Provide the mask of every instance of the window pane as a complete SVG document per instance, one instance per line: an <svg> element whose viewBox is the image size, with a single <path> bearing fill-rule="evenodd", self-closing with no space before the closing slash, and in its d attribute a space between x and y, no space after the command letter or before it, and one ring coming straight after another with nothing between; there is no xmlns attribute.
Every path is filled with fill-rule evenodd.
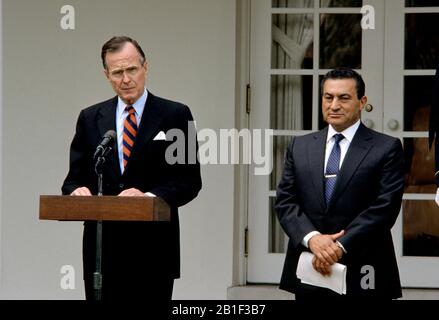
<svg viewBox="0 0 439 320"><path fill-rule="evenodd" d="M273 169L271 173L270 180L270 190L276 190L279 183L281 179L282 174L284 165L285 155L288 147L292 140L292 136L274 136L273 139Z"/></svg>
<svg viewBox="0 0 439 320"><path fill-rule="evenodd" d="M429 123L429 116L432 99L434 76L406 76L404 79L404 131L428 131Z"/></svg>
<svg viewBox="0 0 439 320"><path fill-rule="evenodd" d="M276 130L311 130L312 126L312 76L273 75L271 77L271 97L270 120L270 128Z"/></svg>
<svg viewBox="0 0 439 320"><path fill-rule="evenodd" d="M435 7L439 6L437 0L405 0L405 3L406 7Z"/></svg>
<svg viewBox="0 0 439 320"><path fill-rule="evenodd" d="M405 169L405 193L436 193L436 186L434 178L435 169L434 156L434 150L429 148L428 142L428 138L404 138L404 145Z"/></svg>
<svg viewBox="0 0 439 320"><path fill-rule="evenodd" d="M325 7L361 7L363 1L361 0L320 0L320 5L322 8Z"/></svg>
<svg viewBox="0 0 439 320"><path fill-rule="evenodd" d="M272 0L272 7L275 8L312 8L314 5L314 0Z"/></svg>
<svg viewBox="0 0 439 320"><path fill-rule="evenodd" d="M362 34L361 23L362 16L359 14L321 14L320 37L320 68L325 69L332 69L338 67L348 67L357 69L361 69Z"/></svg>
<svg viewBox="0 0 439 320"><path fill-rule="evenodd" d="M403 256L439 256L439 208L434 200L404 200L402 205L403 211Z"/></svg>
<svg viewBox="0 0 439 320"><path fill-rule="evenodd" d="M437 34L437 21L439 21L439 13L418 13L413 14L406 14L405 29L405 69L436 69L439 58L439 38Z"/></svg>
<svg viewBox="0 0 439 320"><path fill-rule="evenodd" d="M313 51L312 47L313 35L313 14L274 14L272 17L272 39L271 64L273 69L293 69L312 68L313 63L312 56Z"/></svg>
<svg viewBox="0 0 439 320"><path fill-rule="evenodd" d="M270 198L269 231L269 244L268 249L269 247L269 253L286 253L286 250L288 242L288 238L282 228L277 217L274 205L275 205L275 196Z"/></svg>

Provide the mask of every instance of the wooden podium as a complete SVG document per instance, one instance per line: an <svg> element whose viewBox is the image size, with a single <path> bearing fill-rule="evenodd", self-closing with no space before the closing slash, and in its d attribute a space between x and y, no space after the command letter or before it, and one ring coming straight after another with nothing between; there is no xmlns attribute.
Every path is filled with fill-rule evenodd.
<svg viewBox="0 0 439 320"><path fill-rule="evenodd" d="M88 220L97 221L96 238L96 271L93 275L93 283L95 300L101 300L102 298L102 226L102 221L170 221L170 208L165 201L157 197L129 197L107 196L60 196L40 195L40 201L39 216L40 220L77 221L86 221Z"/></svg>
<svg viewBox="0 0 439 320"><path fill-rule="evenodd" d="M40 195L39 220L46 220L73 221L85 221L89 220L98 221L170 221L170 209L167 203L163 200L157 197L129 197L107 196L62 196Z"/></svg>

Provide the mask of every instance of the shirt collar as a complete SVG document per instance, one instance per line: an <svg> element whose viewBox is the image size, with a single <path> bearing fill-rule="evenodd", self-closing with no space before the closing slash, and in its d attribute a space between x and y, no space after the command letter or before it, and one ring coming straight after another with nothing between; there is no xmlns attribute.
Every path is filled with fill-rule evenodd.
<svg viewBox="0 0 439 320"><path fill-rule="evenodd" d="M351 143L355 134L359 127L361 122L359 119L358 121L343 131L341 132L337 132L330 124L328 127L327 142L336 134L340 133Z"/></svg>
<svg viewBox="0 0 439 320"><path fill-rule="evenodd" d="M143 112L147 99L148 95L148 92L145 87L144 92L140 98L132 105L136 112L136 115L140 116ZM125 113L125 109L127 105L118 95L117 114L121 117L124 111Z"/></svg>

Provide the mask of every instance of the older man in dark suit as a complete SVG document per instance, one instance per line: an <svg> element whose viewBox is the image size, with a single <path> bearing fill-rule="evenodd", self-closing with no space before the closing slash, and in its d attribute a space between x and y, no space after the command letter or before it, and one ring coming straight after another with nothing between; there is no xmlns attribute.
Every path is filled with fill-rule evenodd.
<svg viewBox="0 0 439 320"><path fill-rule="evenodd" d="M186 159L195 159L196 148L192 151L187 145L197 146L195 132L190 132L194 128L190 123L193 119L189 108L185 105L160 98L145 89L147 64L143 50L136 41L128 37L114 37L104 44L101 55L105 74L117 95L113 98L82 110L77 121L76 133L71 144L70 157L70 169L62 187L63 194L88 196L97 193L97 179L94 170L94 153L107 130L114 130L117 134L115 152L110 154L104 168L104 194L124 196L157 196L166 201L171 207L171 222L103 222L103 238L102 269L103 279L102 296L103 300L114 299L135 299L168 301L171 299L174 279L180 276L179 226L178 207L187 203L196 197L201 187L200 167L198 161L171 164L165 159L166 149L172 142L165 139L166 132L171 129L180 129L185 139ZM93 274L95 267L96 223L86 221L84 230L83 249L84 276L87 300L93 297Z"/></svg>
<svg viewBox="0 0 439 320"><path fill-rule="evenodd" d="M341 69L329 71L322 81L322 109L324 120L330 125L318 132L294 138L287 150L283 175L277 190L276 207L280 223L290 239L287 251L281 282L281 288L296 293L296 299L361 297L376 298L397 298L401 296L400 279L392 240L391 231L400 210L404 184L403 159L403 150L400 140L368 129L360 121L361 111L367 102L364 82L358 73L350 69ZM331 274L331 267L336 261L347 266L347 295L340 295L328 289L303 283L295 276L299 257L303 251L310 251L313 255L312 268L327 277Z"/></svg>

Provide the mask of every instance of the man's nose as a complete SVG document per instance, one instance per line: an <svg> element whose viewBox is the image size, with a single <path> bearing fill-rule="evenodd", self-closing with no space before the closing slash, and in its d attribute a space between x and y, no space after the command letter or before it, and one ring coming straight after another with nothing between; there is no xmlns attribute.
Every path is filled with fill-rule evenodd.
<svg viewBox="0 0 439 320"><path fill-rule="evenodd" d="M330 105L330 109L336 110L340 108L339 101L337 98L334 98L331 103Z"/></svg>
<svg viewBox="0 0 439 320"><path fill-rule="evenodd" d="M123 75L122 80L124 83L128 83L130 82L130 78L128 76L126 72L124 72Z"/></svg>

